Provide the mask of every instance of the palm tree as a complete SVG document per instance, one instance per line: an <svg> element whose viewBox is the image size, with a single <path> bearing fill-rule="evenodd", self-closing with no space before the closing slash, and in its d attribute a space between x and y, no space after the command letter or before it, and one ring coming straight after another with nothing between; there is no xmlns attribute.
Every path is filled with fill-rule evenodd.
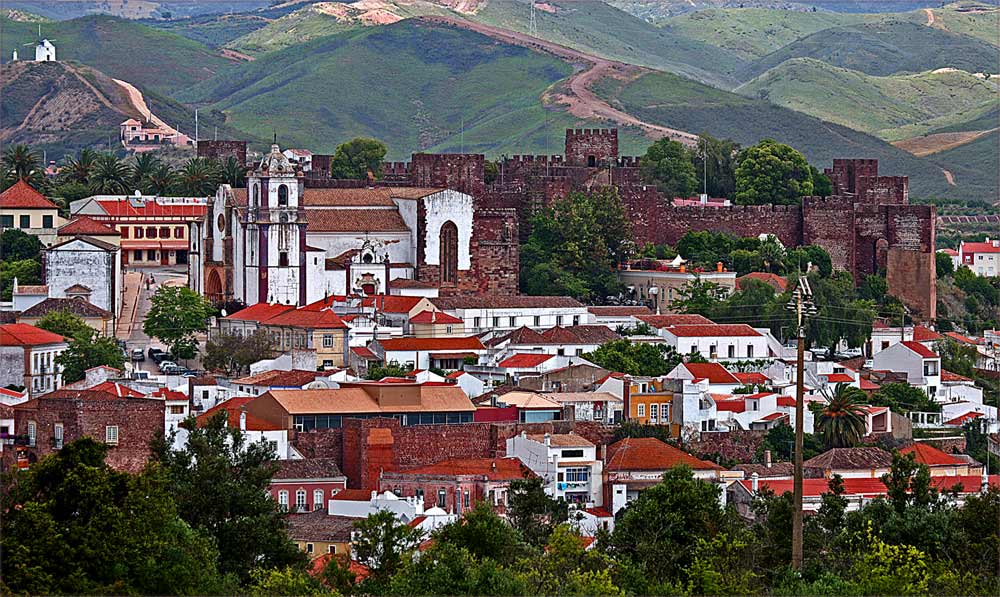
<svg viewBox="0 0 1000 597"><path fill-rule="evenodd" d="M149 176L161 163L159 159L154 155L150 153L138 153L134 158L131 167L131 184L134 189L140 189L144 190Z"/></svg>
<svg viewBox="0 0 1000 597"><path fill-rule="evenodd" d="M837 383L832 395L826 395L827 403L819 412L817 423L818 430L822 433L824 441L828 448L836 448L851 447L860 441L861 437L865 435L866 425L864 411L860 402L866 398L865 393L859 389L844 383Z"/></svg>
<svg viewBox="0 0 1000 597"><path fill-rule="evenodd" d="M233 156L229 156L221 166L223 182L234 188L242 188L246 186L246 168Z"/></svg>
<svg viewBox="0 0 1000 597"><path fill-rule="evenodd" d="M22 144L19 144L8 147L3 153L1 163L4 170L9 172L15 177L22 180L29 181L41 171L40 162L37 154L32 151L29 146Z"/></svg>
<svg viewBox="0 0 1000 597"><path fill-rule="evenodd" d="M178 187L181 193L188 196L203 197L214 195L222 180L222 176L217 162L200 158L190 158L179 173Z"/></svg>
<svg viewBox="0 0 1000 597"><path fill-rule="evenodd" d="M163 196L170 194L176 185L176 174L168 164L162 163L158 163L156 167L145 177L143 184L140 188L146 193Z"/></svg>
<svg viewBox="0 0 1000 597"><path fill-rule="evenodd" d="M96 160L95 165L90 177L90 185L91 191L97 194L124 194L130 192L131 180L130 168L111 153L102 153Z"/></svg>
<svg viewBox="0 0 1000 597"><path fill-rule="evenodd" d="M73 182L81 184L88 185L99 154L92 149L86 148L80 151L79 157L70 156L66 156L63 166L60 171L61 183Z"/></svg>

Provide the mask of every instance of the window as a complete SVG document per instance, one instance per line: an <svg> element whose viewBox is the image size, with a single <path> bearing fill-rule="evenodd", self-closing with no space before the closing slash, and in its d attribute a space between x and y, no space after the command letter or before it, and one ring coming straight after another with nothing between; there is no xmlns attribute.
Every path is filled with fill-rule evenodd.
<svg viewBox="0 0 1000 597"><path fill-rule="evenodd" d="M661 422L666 423L670 423L670 408L668 403L660 403L660 414Z"/></svg>
<svg viewBox="0 0 1000 597"><path fill-rule="evenodd" d="M306 511L306 492L303 488L296 491L296 509L299 511Z"/></svg>
<svg viewBox="0 0 1000 597"><path fill-rule="evenodd" d="M0 215L0 227L8 228L12 228L14 222L13 215Z"/></svg>
<svg viewBox="0 0 1000 597"><path fill-rule="evenodd" d="M118 426L106 426L105 442L110 445L117 445L119 440L119 431Z"/></svg>
<svg viewBox="0 0 1000 597"><path fill-rule="evenodd" d="M313 510L320 510L324 508L324 494L321 489L317 489L313 491Z"/></svg>
<svg viewBox="0 0 1000 597"><path fill-rule="evenodd" d="M493 326L494 328L498 328L500 325L499 320L500 322L500 318L498 317L493 317Z"/></svg>
<svg viewBox="0 0 1000 597"><path fill-rule="evenodd" d="M441 227L439 239L440 269L440 278L442 283L453 283L457 282L458 260L459 244L457 227L455 223L448 221Z"/></svg>
<svg viewBox="0 0 1000 597"><path fill-rule="evenodd" d="M754 356L754 349L753 345L748 345L747 348L747 358L753 358Z"/></svg>
<svg viewBox="0 0 1000 597"><path fill-rule="evenodd" d="M146 255L147 253L147 260L152 261L156 261L157 259L157 251L155 250L147 250Z"/></svg>
<svg viewBox="0 0 1000 597"><path fill-rule="evenodd" d="M145 229L146 234L146 237L151 239L156 238L157 238L157 231L158 230L154 227L150 226Z"/></svg>
<svg viewBox="0 0 1000 597"><path fill-rule="evenodd" d="M652 424L658 422L658 404L654 403L649 405L649 419Z"/></svg>
<svg viewBox="0 0 1000 597"><path fill-rule="evenodd" d="M536 327L540 327L541 325L541 317L537 315L536 314L533 318L533 326Z"/></svg>
<svg viewBox="0 0 1000 597"><path fill-rule="evenodd" d="M278 492L278 503L283 509L287 509L289 496L288 491L283 490Z"/></svg>
<svg viewBox="0 0 1000 597"><path fill-rule="evenodd" d="M178 226L174 228L174 237L180 239L184 238L184 227L180 226Z"/></svg>
<svg viewBox="0 0 1000 597"><path fill-rule="evenodd" d="M183 405L172 405L168 408L170 409L170 414L175 415L183 415L185 410Z"/></svg>
<svg viewBox="0 0 1000 597"><path fill-rule="evenodd" d="M924 376L936 376L939 374L938 361L924 361Z"/></svg>
<svg viewBox="0 0 1000 597"><path fill-rule="evenodd" d="M463 494L463 505L464 509L469 509L470 507L470 491L466 489Z"/></svg>
<svg viewBox="0 0 1000 597"><path fill-rule="evenodd" d="M43 220L43 228L52 228L53 226L53 216L49 215L43 215L42 222Z"/></svg>
<svg viewBox="0 0 1000 597"><path fill-rule="evenodd" d="M336 546L334 545L328 545L328 553L331 554L335 554L337 553Z"/></svg>
<svg viewBox="0 0 1000 597"><path fill-rule="evenodd" d="M19 215L19 228L26 229L31 227L30 222L30 215Z"/></svg>
<svg viewBox="0 0 1000 597"><path fill-rule="evenodd" d="M314 544L312 543L306 543L306 552L310 554L313 553L314 549Z"/></svg>
<svg viewBox="0 0 1000 597"><path fill-rule="evenodd" d="M282 183L278 188L278 206L288 206L288 187Z"/></svg>
<svg viewBox="0 0 1000 597"><path fill-rule="evenodd" d="M560 327L563 323L563 316L561 315L557 315L556 318L556 325L560 325Z"/></svg>
<svg viewBox="0 0 1000 597"><path fill-rule="evenodd" d="M34 447L36 443L36 439L37 431L35 422L29 422L27 426L28 436L28 443L29 447Z"/></svg>
<svg viewBox="0 0 1000 597"><path fill-rule="evenodd" d="M514 317L510 317L509 320L509 327L515 327L516 323L516 318Z"/></svg>
<svg viewBox="0 0 1000 597"><path fill-rule="evenodd" d="M566 482L574 483L587 482L589 479L589 468L585 467L575 467L571 468L566 468L565 475Z"/></svg>
<svg viewBox="0 0 1000 597"><path fill-rule="evenodd" d="M584 453L584 449L565 449L561 451L561 456L565 458L578 457L583 457Z"/></svg>
<svg viewBox="0 0 1000 597"><path fill-rule="evenodd" d="M736 351L736 347L733 345L729 345L728 347L727 354L728 358L735 358Z"/></svg>
<svg viewBox="0 0 1000 597"><path fill-rule="evenodd" d="M135 238L138 239L144 238L144 229L140 227L137 227L133 230L135 230Z"/></svg>
<svg viewBox="0 0 1000 597"><path fill-rule="evenodd" d="M170 228L165 226L159 228L159 234L160 238L170 238Z"/></svg>
<svg viewBox="0 0 1000 597"><path fill-rule="evenodd" d="M480 328L481 324L481 318L476 316L473 320L474 326L476 329Z"/></svg>
<svg viewBox="0 0 1000 597"><path fill-rule="evenodd" d="M580 316L578 315L574 315L573 318L573 325L576 326L580 324Z"/></svg>
<svg viewBox="0 0 1000 597"><path fill-rule="evenodd" d="M61 449L63 446L64 426L60 423L54 424L54 431L53 435L54 439L54 449Z"/></svg>
<svg viewBox="0 0 1000 597"><path fill-rule="evenodd" d="M120 234L122 239L128 239L129 237L129 227L125 226L122 226L120 230Z"/></svg>
<svg viewBox="0 0 1000 597"><path fill-rule="evenodd" d="M251 208L256 208L259 203L259 185L255 183L253 186L252 191Z"/></svg>
<svg viewBox="0 0 1000 597"><path fill-rule="evenodd" d="M437 506L443 508L446 506L446 497L447 493L445 489L439 489L437 497Z"/></svg>
<svg viewBox="0 0 1000 597"><path fill-rule="evenodd" d="M289 263L288 252L283 251L279 253L279 267L288 267Z"/></svg>
<svg viewBox="0 0 1000 597"><path fill-rule="evenodd" d="M332 348L334 345L334 338L332 334L324 334L322 338L322 346L325 348Z"/></svg>
<svg viewBox="0 0 1000 597"><path fill-rule="evenodd" d="M717 345L713 344L709 347L710 358L716 358L717 356Z"/></svg>
<svg viewBox="0 0 1000 597"><path fill-rule="evenodd" d="M446 325L446 334L452 334L453 332L453 325Z"/></svg>
<svg viewBox="0 0 1000 597"><path fill-rule="evenodd" d="M641 403L637 404L637 416L640 417L644 417L645 415L645 404Z"/></svg>

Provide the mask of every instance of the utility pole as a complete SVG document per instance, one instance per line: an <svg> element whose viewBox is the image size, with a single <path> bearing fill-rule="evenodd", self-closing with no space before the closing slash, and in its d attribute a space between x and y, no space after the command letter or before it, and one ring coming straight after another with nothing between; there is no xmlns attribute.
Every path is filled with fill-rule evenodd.
<svg viewBox="0 0 1000 597"><path fill-rule="evenodd" d="M537 26L535 12L535 0L531 0L530 16L529 25L529 35L533 37L537 37Z"/></svg>
<svg viewBox="0 0 1000 597"><path fill-rule="evenodd" d="M802 509L803 495L804 394L804 367L805 333L804 321L805 317L816 314L816 308L812 301L812 294L806 277L801 275L792 299L786 307L796 312L797 327L796 392L794 472L793 489L793 527L791 564L793 569L801 570L803 559L803 513Z"/></svg>
<svg viewBox="0 0 1000 597"><path fill-rule="evenodd" d="M195 139L196 147L199 139L199 125L198 110L196 107L195 112Z"/></svg>

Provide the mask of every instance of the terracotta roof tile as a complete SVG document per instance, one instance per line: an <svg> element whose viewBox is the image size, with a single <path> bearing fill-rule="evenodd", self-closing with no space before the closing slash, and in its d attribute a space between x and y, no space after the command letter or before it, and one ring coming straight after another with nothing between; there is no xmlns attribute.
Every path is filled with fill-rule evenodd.
<svg viewBox="0 0 1000 597"><path fill-rule="evenodd" d="M986 253L1000 253L1000 245L994 244L995 240L990 242L962 242L960 248L963 255L969 254Z"/></svg>
<svg viewBox="0 0 1000 597"><path fill-rule="evenodd" d="M408 313L419 303L425 298L423 297L402 296L394 295L374 295L376 296L365 297L362 301L362 306L375 308L378 312L393 313Z"/></svg>
<svg viewBox="0 0 1000 597"><path fill-rule="evenodd" d="M394 209L333 209L329 210L306 210L306 218L310 232L408 232L409 228L398 211Z"/></svg>
<svg viewBox="0 0 1000 597"><path fill-rule="evenodd" d="M681 450L654 438L626 438L608 446L608 455L604 470L613 471L655 471L666 470L679 465L686 465L695 470L721 470L720 465L699 459Z"/></svg>
<svg viewBox="0 0 1000 597"><path fill-rule="evenodd" d="M574 433L568 433L564 434L549 434L550 445L560 447L594 447L594 444L588 440ZM528 434L527 438L540 443L544 443L545 439L545 434Z"/></svg>
<svg viewBox="0 0 1000 597"><path fill-rule="evenodd" d="M570 297L558 296L538 296L516 295L511 294L495 295L469 295L429 298L431 302L441 310L471 309L530 308L583 308L582 303Z"/></svg>
<svg viewBox="0 0 1000 597"><path fill-rule="evenodd" d="M887 494L886 486L877 478L849 478L843 478L844 494L851 496L868 496L873 497ZM931 483L937 490L947 490L959 486L961 493L975 493L982 490L982 476L931 476ZM829 479L803 479L803 495L809 497L817 497L825 493L829 493ZM794 481L790 479L759 479L759 489L769 489L778 495L792 491ZM1000 486L1000 475L990 475L988 480L991 487ZM752 486L752 480L740 480L741 485L749 491Z"/></svg>
<svg viewBox="0 0 1000 597"><path fill-rule="evenodd" d="M313 329L347 329L347 326L338 315L331 310L326 309L317 311L303 308L285 311L261 323L267 325L306 328Z"/></svg>
<svg viewBox="0 0 1000 597"><path fill-rule="evenodd" d="M652 315L651 310L645 306L588 306L587 311L599 317L616 317L639 316L645 316Z"/></svg>
<svg viewBox="0 0 1000 597"><path fill-rule="evenodd" d="M978 342L972 338L955 332L946 332L945 335L957 341L968 344L977 346Z"/></svg>
<svg viewBox="0 0 1000 597"><path fill-rule="evenodd" d="M207 212L207 204L189 204L172 203L161 204L154 200L148 199L138 204L130 198L123 197L119 199L105 199L97 201L98 205L110 216L117 217L149 217L172 218L203 218Z"/></svg>
<svg viewBox="0 0 1000 597"><path fill-rule="evenodd" d="M905 341L900 343L913 352L924 358L938 358L938 355L919 342L915 341Z"/></svg>
<svg viewBox="0 0 1000 597"><path fill-rule="evenodd" d="M922 442L917 442L909 446L900 449L899 452L904 455L914 453L917 462L929 466L937 466L960 465L965 464L965 462L930 445Z"/></svg>
<svg viewBox="0 0 1000 597"><path fill-rule="evenodd" d="M94 391L98 391L110 393L119 397L130 398L145 398L146 395L138 391L121 384L110 381L106 381L88 389Z"/></svg>
<svg viewBox="0 0 1000 597"><path fill-rule="evenodd" d="M714 324L706 325L676 325L667 329L668 332L678 337L731 337L735 336L746 337L758 337L762 335L747 324Z"/></svg>
<svg viewBox="0 0 1000 597"><path fill-rule="evenodd" d="M678 314L676 315L649 315L637 316L637 319L645 323L654 328L665 328L677 325L689 325L712 324L713 322L701 315L693 314Z"/></svg>
<svg viewBox="0 0 1000 597"><path fill-rule="evenodd" d="M853 377L847 374L839 373L832 373L825 376L828 383L852 383L855 381Z"/></svg>
<svg viewBox="0 0 1000 597"><path fill-rule="evenodd" d="M398 472L386 473L390 477L395 478L418 475L447 477L471 475L485 478L492 481L503 480L510 480L537 476L517 458L513 457L505 458L460 458L444 460L430 465L422 466Z"/></svg>
<svg viewBox="0 0 1000 597"><path fill-rule="evenodd" d="M787 286L787 279L772 273L762 272L752 272L737 278L735 283L737 290L742 290L742 283L748 280L757 280L765 283L773 287L780 293L786 292Z"/></svg>
<svg viewBox="0 0 1000 597"><path fill-rule="evenodd" d="M944 337L942 335L924 326L918 325L914 327L913 334L913 340L917 342L924 342L940 340Z"/></svg>
<svg viewBox="0 0 1000 597"><path fill-rule="evenodd" d="M411 324L459 324L464 323L463 320L443 312L427 310L424 310L409 319Z"/></svg>
<svg viewBox="0 0 1000 597"><path fill-rule="evenodd" d="M792 476L794 473L794 463L790 462L774 462L769 466L762 464L753 463L739 464L734 466L732 470L743 472L748 479L753 473L757 473L759 478L778 477Z"/></svg>
<svg viewBox="0 0 1000 597"><path fill-rule="evenodd" d="M947 370L941 370L941 378L942 382L971 382L972 380L966 377L952 372Z"/></svg>
<svg viewBox="0 0 1000 597"><path fill-rule="evenodd" d="M343 477L335 458L305 458L303 459L284 459L278 461L278 469L271 478L275 480L302 479L325 479Z"/></svg>
<svg viewBox="0 0 1000 597"><path fill-rule="evenodd" d="M371 490L361 489L343 489L330 499L332 500L345 501L363 501L367 502L371 500L372 492Z"/></svg>
<svg viewBox="0 0 1000 597"><path fill-rule="evenodd" d="M227 414L227 425L232 428L239 428L241 414L246 405L256 397L234 397L206 411L197 417L196 422L198 426L204 426L217 413L224 410ZM246 431L270 431L283 429L281 427L247 413L246 418Z"/></svg>
<svg viewBox="0 0 1000 597"><path fill-rule="evenodd" d="M865 469L889 467L892 461L892 454L880 448L868 447L857 447L855 448L833 448L807 461L802 465L806 468L837 469L852 470L850 469Z"/></svg>
<svg viewBox="0 0 1000 597"><path fill-rule="evenodd" d="M718 363L686 363L683 365L696 379L706 379L713 384L740 384L741 382L734 374L730 372Z"/></svg>
<svg viewBox="0 0 1000 597"><path fill-rule="evenodd" d="M56 205L22 179L17 181L10 187L0 194L0 208L35 209L59 209Z"/></svg>
<svg viewBox="0 0 1000 597"><path fill-rule="evenodd" d="M765 385L771 383L771 379L762 373L756 372L733 372L732 375L738 379L740 383L747 384Z"/></svg>
<svg viewBox="0 0 1000 597"><path fill-rule="evenodd" d="M481 350L485 348L477 336L464 337L424 338L409 337L386 339L377 341L385 351L438 351Z"/></svg>
<svg viewBox="0 0 1000 597"><path fill-rule="evenodd" d="M523 368L532 368L537 367L554 357L554 355L533 353L520 353L511 356L498 363L497 367L514 369Z"/></svg>
<svg viewBox="0 0 1000 597"><path fill-rule="evenodd" d="M408 199L415 199L430 195L440 191L442 189L428 188L401 187L351 188L323 188L307 187L304 191L303 204L307 207L319 206L338 207L372 207L379 206L396 208L393 198Z"/></svg>
<svg viewBox="0 0 1000 597"><path fill-rule="evenodd" d="M113 314L81 298L47 298L22 312L20 317L25 317L29 318L40 317L52 312L68 312L86 318L95 318L110 319Z"/></svg>
<svg viewBox="0 0 1000 597"><path fill-rule="evenodd" d="M261 303L257 303L223 318L227 320L250 321L255 321L260 322L265 321L281 313L294 309L294 307L288 305Z"/></svg>
<svg viewBox="0 0 1000 597"><path fill-rule="evenodd" d="M342 516L329 515L325 509L299 514L291 514L287 516L288 529L287 533L290 538L297 541L343 543L349 543L351 539L351 534L354 529L354 523L359 519Z"/></svg>
<svg viewBox="0 0 1000 597"><path fill-rule="evenodd" d="M315 371L297 370L272 370L234 380L232 384L259 386L280 388L301 387L315 380L321 374Z"/></svg>
<svg viewBox="0 0 1000 597"><path fill-rule="evenodd" d="M80 216L58 229L57 234L60 236L73 236L77 235L92 236L120 236L120 233L115 229L95 220L88 216Z"/></svg>
<svg viewBox="0 0 1000 597"><path fill-rule="evenodd" d="M34 346L60 343L65 342L65 339L59 335L36 327L31 325L15 323L11 324L0 325L0 346Z"/></svg>
<svg viewBox="0 0 1000 597"><path fill-rule="evenodd" d="M419 400L413 402L380 404L377 398L368 392L363 386L368 384L357 384L350 387L342 387L338 389L294 390L272 390L263 396L269 396L290 414L368 414L391 413L440 412L473 412L475 408L462 389L454 384L438 385L424 384L416 387L419 392Z"/></svg>
<svg viewBox="0 0 1000 597"><path fill-rule="evenodd" d="M556 326L545 331L541 335L545 343L550 344L603 344L621 337L605 325L576 325L574 326Z"/></svg>

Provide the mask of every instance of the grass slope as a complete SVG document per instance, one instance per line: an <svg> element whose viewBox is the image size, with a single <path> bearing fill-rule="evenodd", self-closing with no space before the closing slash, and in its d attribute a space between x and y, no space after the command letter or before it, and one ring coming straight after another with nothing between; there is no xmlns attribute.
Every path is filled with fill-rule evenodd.
<svg viewBox="0 0 1000 597"><path fill-rule="evenodd" d="M925 159L941 168L945 168L951 172L959 189L970 181L980 180L985 172L992 180L992 188L987 186L979 196L961 195L971 199L995 203L998 199L997 164L1000 159L1000 132L995 131L973 141L955 148L930 155Z"/></svg>
<svg viewBox="0 0 1000 597"><path fill-rule="evenodd" d="M540 98L547 88L571 74L572 67L554 58L519 47L503 44L469 31L409 20L383 27L369 28L330 36L267 55L198 86L182 98L226 113L228 125L266 139L276 128L284 144L304 146L318 152L330 152L342 141L355 136L372 136L388 143L391 159L401 159L418 150L462 150L489 153L559 151L565 127L586 125L560 111L544 107Z"/></svg>
<svg viewBox="0 0 1000 597"><path fill-rule="evenodd" d="M835 67L815 59L800 58L787 61L738 88L737 92L747 96L767 99L773 103L829 121L885 138L895 128L981 107L986 102L995 101L1000 88L997 82L980 78L964 71L950 70L925 72L913 75L872 76L859 72Z"/></svg>
<svg viewBox="0 0 1000 597"><path fill-rule="evenodd" d="M809 12L786 10L773 10L757 8L720 8L703 10L671 18L658 22L665 30L727 50L747 61L755 60L803 37L828 28L848 25L862 22L866 18L860 15L824 12Z"/></svg>
<svg viewBox="0 0 1000 597"><path fill-rule="evenodd" d="M731 76L744 66L744 61L728 51L719 49L702 41L690 39L659 28L641 19L597 0L553 0L543 4L555 10L536 8L537 35L544 39L611 59L673 72L711 84L726 87L733 87L735 80ZM530 2L518 0L491 0L470 18L483 23L528 33L530 20Z"/></svg>
<svg viewBox="0 0 1000 597"><path fill-rule="evenodd" d="M105 16L90 16L43 25L42 36L55 40L58 60L74 60L92 67L112 77L122 79L141 87L168 94L208 78L225 69L233 66L233 62L222 57L216 52L194 41L166 32L153 29L131 21ZM37 39L37 24L11 21L0 16L3 35L0 39L0 55L6 59L16 47L21 52L33 52L33 48L23 46Z"/></svg>
<svg viewBox="0 0 1000 597"><path fill-rule="evenodd" d="M715 136L731 138L746 146L765 138L772 138L797 148L817 167L828 166L834 158L845 157L876 158L880 160L880 171L886 174L907 175L911 178L910 193L915 197L960 197L995 196L997 192L997 178L986 169L963 180L958 187L950 187L937 167L923 159L917 158L874 137L757 99L749 98L712 88L666 73L650 73L630 82L606 79L594 89L602 96L644 120L694 132L707 132Z"/></svg>
<svg viewBox="0 0 1000 597"><path fill-rule="evenodd" d="M991 72L997 68L997 47L977 39L912 22L909 15L903 15L898 19L887 19L876 22L826 29L797 40L754 62L739 74L740 80L747 81L790 59L804 57L813 58L836 66L879 76L905 72L913 73L950 67L973 72Z"/></svg>
<svg viewBox="0 0 1000 597"><path fill-rule="evenodd" d="M166 20L160 19L143 20L143 24L184 37L213 48L222 46L237 38L264 27L269 23L267 19L256 13L239 13L222 15L207 15Z"/></svg>

